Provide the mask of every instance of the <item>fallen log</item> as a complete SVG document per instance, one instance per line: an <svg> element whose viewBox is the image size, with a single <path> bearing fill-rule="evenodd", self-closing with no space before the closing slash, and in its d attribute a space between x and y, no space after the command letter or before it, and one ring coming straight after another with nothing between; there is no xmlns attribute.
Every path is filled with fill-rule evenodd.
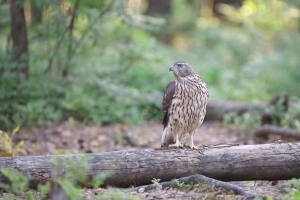
<svg viewBox="0 0 300 200"><path fill-rule="evenodd" d="M275 135L279 135L281 136L294 138L298 140L300 140L300 132L296 130L289 129L276 126L272 125L265 125L260 127L255 130L254 131L254 135L260 137L264 137L270 135L270 134Z"/></svg>
<svg viewBox="0 0 300 200"><path fill-rule="evenodd" d="M262 114L267 108L267 104L260 103L254 104L229 101L225 101L219 100L209 99L207 106L207 110L205 118L205 120L215 120L222 121L224 116L225 115L231 112L234 112L240 115L247 112L251 112L255 111L260 113Z"/></svg>
<svg viewBox="0 0 300 200"><path fill-rule="evenodd" d="M257 112L261 114L267 113L268 115L268 108L269 110L271 106L266 103L250 103L240 102L228 101L212 99L209 99L208 102L207 106L207 110L205 118L205 120L215 120L222 121L224 116L225 115L231 112L235 112L238 115L249 112ZM299 103L290 101L288 102L289 108L289 109L300 110L300 106ZM273 98L269 103L269 104L272 103Z"/></svg>
<svg viewBox="0 0 300 200"><path fill-rule="evenodd" d="M202 153L198 150L182 149L176 149L156 150L152 149L144 150L118 151L102 153L84 154L88 159L91 168L88 173L89 177L95 176L100 173L111 173L106 180L104 184L113 186L124 187L136 186L148 184L155 178L165 182L173 179L196 174L201 174L218 180L225 181L267 180L284 180L294 178L300 178L300 143L271 143L273 144L233 146L225 146L205 148ZM83 155L70 154L72 155L38 156L16 157L4 157L0 158L0 170L5 169L16 170L22 173L29 174L33 177L33 184L42 183L51 179L53 175L54 166L50 160L54 159L62 161L69 159L74 160ZM0 182L5 182L8 180L0 172Z"/></svg>

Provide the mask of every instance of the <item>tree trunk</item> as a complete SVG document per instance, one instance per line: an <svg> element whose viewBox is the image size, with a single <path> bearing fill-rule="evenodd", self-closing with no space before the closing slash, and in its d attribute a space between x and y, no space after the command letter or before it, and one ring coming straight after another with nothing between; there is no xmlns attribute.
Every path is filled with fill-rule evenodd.
<svg viewBox="0 0 300 200"><path fill-rule="evenodd" d="M170 13L171 7L171 0L162 0L164 1L158 0L148 0L148 6L146 11L145 14L150 15L155 15L159 14L162 15L166 15Z"/></svg>
<svg viewBox="0 0 300 200"><path fill-rule="evenodd" d="M203 150L203 155L199 150L179 149L165 149L155 150L151 149L145 150L123 151L118 151L94 154L84 154L89 160L91 168L88 174L91 177L100 173L111 173L106 180L104 184L113 186L124 187L136 186L150 183L153 178L160 179L166 181L176 178L197 174L201 174L216 179L224 181L270 180L284 180L294 178L300 178L300 143L271 143L273 144L233 146L212 146L207 149ZM56 156L39 156L17 157L4 157L0 158L0 170L4 169L17 170L22 173L31 174L34 180L33 184L42 183L50 179L54 171L53 165L51 161L54 157L61 161L66 161L68 158L74 161L80 155L58 155ZM1 173L0 175L0 182L7 181Z"/></svg>
<svg viewBox="0 0 300 200"><path fill-rule="evenodd" d="M76 0L75 3L72 13L71 21L70 24L68 28L69 34L69 36L68 41L69 39L67 54L67 63L65 67L64 68L62 73L63 77L67 77L69 73L69 70L71 62L73 55L73 32L75 19L77 16L77 14L79 6L80 0Z"/></svg>
<svg viewBox="0 0 300 200"><path fill-rule="evenodd" d="M21 1L17 0L11 0L10 8L11 24L11 33L12 37L13 45L14 56L18 63L18 64L15 69L15 71L22 73L27 79L29 74L28 69L28 48L27 33L25 16L24 12L24 8L21 4Z"/></svg>

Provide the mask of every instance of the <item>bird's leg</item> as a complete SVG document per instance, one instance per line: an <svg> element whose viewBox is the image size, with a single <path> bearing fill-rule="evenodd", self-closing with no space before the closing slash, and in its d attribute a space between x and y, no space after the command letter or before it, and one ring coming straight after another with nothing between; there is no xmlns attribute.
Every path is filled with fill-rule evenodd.
<svg viewBox="0 0 300 200"><path fill-rule="evenodd" d="M194 136L193 132L190 136L191 142L190 148L193 149L195 148L193 140L193 134Z"/></svg>
<svg viewBox="0 0 300 200"><path fill-rule="evenodd" d="M176 134L176 140L175 144L169 145L169 147L175 147L179 148L179 147L183 148L183 146L180 142L178 136L178 134Z"/></svg>
<svg viewBox="0 0 300 200"><path fill-rule="evenodd" d="M194 144L193 137L195 132L194 132L190 135L191 141L190 149L191 148L192 149L196 149L201 151L203 149L203 145L201 145L195 146Z"/></svg>

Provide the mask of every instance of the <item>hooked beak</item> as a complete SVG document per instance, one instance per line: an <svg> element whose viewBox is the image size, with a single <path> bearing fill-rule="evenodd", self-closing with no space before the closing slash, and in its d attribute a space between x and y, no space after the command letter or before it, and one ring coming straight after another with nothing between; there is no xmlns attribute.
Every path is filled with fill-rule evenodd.
<svg viewBox="0 0 300 200"><path fill-rule="evenodd" d="M174 71L174 65L172 65L169 69L169 71Z"/></svg>

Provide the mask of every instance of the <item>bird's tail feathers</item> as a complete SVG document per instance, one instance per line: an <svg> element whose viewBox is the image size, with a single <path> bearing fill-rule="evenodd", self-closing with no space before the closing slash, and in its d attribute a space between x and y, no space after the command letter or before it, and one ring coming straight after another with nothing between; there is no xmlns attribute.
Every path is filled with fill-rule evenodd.
<svg viewBox="0 0 300 200"><path fill-rule="evenodd" d="M171 134L169 130L169 126L167 126L163 131L161 142L161 147L166 147L170 144L174 143L174 138L173 134Z"/></svg>

